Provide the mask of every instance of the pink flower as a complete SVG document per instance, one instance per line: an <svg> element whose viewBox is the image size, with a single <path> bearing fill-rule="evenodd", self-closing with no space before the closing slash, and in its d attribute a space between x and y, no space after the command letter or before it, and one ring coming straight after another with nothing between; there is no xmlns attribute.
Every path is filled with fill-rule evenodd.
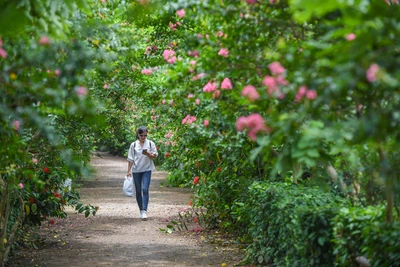
<svg viewBox="0 0 400 267"><path fill-rule="evenodd" d="M148 76L151 75L152 71L151 67L150 69L144 69L140 72L143 74Z"/></svg>
<svg viewBox="0 0 400 267"><path fill-rule="evenodd" d="M263 85L269 88L273 88L273 89L277 87L276 81L274 77L269 76L265 76L262 82Z"/></svg>
<svg viewBox="0 0 400 267"><path fill-rule="evenodd" d="M166 100L164 98L162 101L162 104L165 104L166 102Z"/></svg>
<svg viewBox="0 0 400 267"><path fill-rule="evenodd" d="M219 55L223 57L228 57L229 53L228 49L224 48L223 48L218 52L218 56Z"/></svg>
<svg viewBox="0 0 400 267"><path fill-rule="evenodd" d="M38 43L40 44L38 45L49 45L50 43L50 39L46 36L42 36Z"/></svg>
<svg viewBox="0 0 400 267"><path fill-rule="evenodd" d="M257 0L247 0L245 1L249 4L256 4Z"/></svg>
<svg viewBox="0 0 400 267"><path fill-rule="evenodd" d="M195 116L192 116L188 114L182 121L182 124L190 124L196 121L197 120Z"/></svg>
<svg viewBox="0 0 400 267"><path fill-rule="evenodd" d="M252 114L247 117L241 116L243 117L239 117L236 123L236 129L239 131L244 131L242 130L247 129L249 130L248 135L248 136L251 140L255 141L257 137L256 138L257 133L262 132L268 132L271 130L267 127L266 127L265 123L261 115L257 113L253 113L255 114Z"/></svg>
<svg viewBox="0 0 400 267"><path fill-rule="evenodd" d="M187 98L191 99L189 98L194 98L194 95L193 94L189 94L187 97Z"/></svg>
<svg viewBox="0 0 400 267"><path fill-rule="evenodd" d="M222 82L221 87L221 89L225 89L228 90L232 89L232 84L229 78L225 78Z"/></svg>
<svg viewBox="0 0 400 267"><path fill-rule="evenodd" d="M346 37L345 37L347 41L354 41L352 40L356 39L356 35L353 33L349 33L351 34L346 35Z"/></svg>
<svg viewBox="0 0 400 267"><path fill-rule="evenodd" d="M108 87L107 83L106 85L105 83L103 86L104 89L107 89Z"/></svg>
<svg viewBox="0 0 400 267"><path fill-rule="evenodd" d="M171 130L163 137L170 139L172 135L172 131Z"/></svg>
<svg viewBox="0 0 400 267"><path fill-rule="evenodd" d="M135 71L137 68L135 65L132 65L132 71Z"/></svg>
<svg viewBox="0 0 400 267"><path fill-rule="evenodd" d="M285 86L289 84L289 83L284 77L280 75L281 76L277 76L275 79L275 81L278 85L282 85Z"/></svg>
<svg viewBox="0 0 400 267"><path fill-rule="evenodd" d="M193 81L203 78L205 75L205 73L201 73L196 75L192 78Z"/></svg>
<svg viewBox="0 0 400 267"><path fill-rule="evenodd" d="M60 70L56 69L54 72L56 76L60 76L61 73Z"/></svg>
<svg viewBox="0 0 400 267"><path fill-rule="evenodd" d="M0 57L4 58L5 60L7 56L7 55L6 51L2 48L0 48Z"/></svg>
<svg viewBox="0 0 400 267"><path fill-rule="evenodd" d="M244 87L241 93L241 95L247 97L250 101L254 101L258 99L260 97L259 94L254 86L250 85L248 85Z"/></svg>
<svg viewBox="0 0 400 267"><path fill-rule="evenodd" d="M213 99L219 98L220 94L220 90L216 90L216 92L215 90L212 96Z"/></svg>
<svg viewBox="0 0 400 267"><path fill-rule="evenodd" d="M176 60L175 51L168 49L170 50L164 50L163 55L164 58L168 63L173 64L177 61Z"/></svg>
<svg viewBox="0 0 400 267"><path fill-rule="evenodd" d="M295 100L296 102L300 102L303 98L304 97L305 97L310 100L314 100L317 96L317 94L315 90L309 90L307 86L301 86L298 90L297 95L296 93Z"/></svg>
<svg viewBox="0 0 400 267"><path fill-rule="evenodd" d="M200 103L200 99L197 98L195 101L195 102L198 106Z"/></svg>
<svg viewBox="0 0 400 267"><path fill-rule="evenodd" d="M247 125L247 117L243 116L242 116L238 118L236 122L236 127L237 131L243 131Z"/></svg>
<svg viewBox="0 0 400 267"><path fill-rule="evenodd" d="M288 83L283 77L279 76L275 78L276 77L269 76L265 76L262 82L268 89L267 88L267 93L271 96L275 94L280 94L280 91L277 83L279 82L281 84L287 85Z"/></svg>
<svg viewBox="0 0 400 267"><path fill-rule="evenodd" d="M170 29L174 31L178 30L176 28L176 24L174 24L170 23L169 26Z"/></svg>
<svg viewBox="0 0 400 267"><path fill-rule="evenodd" d="M192 60L188 63L190 63L190 65L195 66L197 62L194 60Z"/></svg>
<svg viewBox="0 0 400 267"><path fill-rule="evenodd" d="M80 86L75 89L77 95L80 96L85 96L89 93L88 92L87 88L83 87L84 86Z"/></svg>
<svg viewBox="0 0 400 267"><path fill-rule="evenodd" d="M270 0L270 4L274 4L278 2L278 0Z"/></svg>
<svg viewBox="0 0 400 267"><path fill-rule="evenodd" d="M14 120L13 123L13 127L15 131L18 131L20 127L20 121L16 120Z"/></svg>
<svg viewBox="0 0 400 267"><path fill-rule="evenodd" d="M35 165L36 164L38 163L38 159L37 158L33 158L32 161Z"/></svg>
<svg viewBox="0 0 400 267"><path fill-rule="evenodd" d="M203 92L214 92L217 88L216 84L213 82L209 81L203 88Z"/></svg>
<svg viewBox="0 0 400 267"><path fill-rule="evenodd" d="M208 120L204 120L203 125L204 123L204 127L207 127L209 125L209 121Z"/></svg>
<svg viewBox="0 0 400 267"><path fill-rule="evenodd" d="M377 78L376 76L379 71L379 65L375 64L374 64L370 65L370 66L366 72L366 75L367 79L370 83L375 82Z"/></svg>
<svg viewBox="0 0 400 267"><path fill-rule="evenodd" d="M24 188L24 184L23 183L19 183L19 186L22 190Z"/></svg>
<svg viewBox="0 0 400 267"><path fill-rule="evenodd" d="M183 18L186 14L186 13L184 9L179 9L181 10L177 10L176 13L177 14L179 18Z"/></svg>
<svg viewBox="0 0 400 267"><path fill-rule="evenodd" d="M106 3L106 0L102 0L102 2L105 6Z"/></svg>
<svg viewBox="0 0 400 267"><path fill-rule="evenodd" d="M218 31L217 33L217 37L222 37L223 36L223 32L222 31Z"/></svg>
<svg viewBox="0 0 400 267"><path fill-rule="evenodd" d="M284 67L278 62L274 62L270 64L269 63L268 67L270 70L273 76L274 75L280 75L284 73L286 71Z"/></svg>
<svg viewBox="0 0 400 267"><path fill-rule="evenodd" d="M151 53L152 49L152 47L151 46L147 46L145 50L144 54L149 55Z"/></svg>
<svg viewBox="0 0 400 267"><path fill-rule="evenodd" d="M197 51L188 51L188 56L192 56L196 58L200 57L199 56L199 52Z"/></svg>
<svg viewBox="0 0 400 267"><path fill-rule="evenodd" d="M307 90L306 94L306 98L310 100L312 100L316 98L317 96L317 94L315 90Z"/></svg>
<svg viewBox="0 0 400 267"><path fill-rule="evenodd" d="M300 102L302 98L303 98L306 93L308 89L306 86L301 86L298 90L297 95L296 93L295 100L296 102Z"/></svg>

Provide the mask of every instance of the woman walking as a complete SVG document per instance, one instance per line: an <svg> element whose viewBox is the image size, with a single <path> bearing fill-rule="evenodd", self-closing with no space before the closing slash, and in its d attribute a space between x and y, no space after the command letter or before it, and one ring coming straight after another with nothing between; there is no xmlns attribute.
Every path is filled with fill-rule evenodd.
<svg viewBox="0 0 400 267"><path fill-rule="evenodd" d="M140 213L140 218L143 220L147 220L147 211L149 199L149 189L151 177L152 172L155 168L153 161L158 155L155 143L147 139L148 129L144 126L140 126L136 133L136 139L130 146L128 153L128 176L134 175L133 176L136 192L136 197L137 203L139 207Z"/></svg>

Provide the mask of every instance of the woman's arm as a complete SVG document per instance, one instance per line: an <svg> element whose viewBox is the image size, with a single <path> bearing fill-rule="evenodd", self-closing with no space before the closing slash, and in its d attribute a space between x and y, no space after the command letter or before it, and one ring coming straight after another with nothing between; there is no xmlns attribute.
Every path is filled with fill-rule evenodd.
<svg viewBox="0 0 400 267"><path fill-rule="evenodd" d="M148 156L150 159L154 159L157 158L158 154L157 148L156 147L154 143L155 142L149 141L151 142L150 145L150 152Z"/></svg>
<svg viewBox="0 0 400 267"><path fill-rule="evenodd" d="M132 167L134 163L133 161L128 161L128 171L127 176L131 176L132 174Z"/></svg>

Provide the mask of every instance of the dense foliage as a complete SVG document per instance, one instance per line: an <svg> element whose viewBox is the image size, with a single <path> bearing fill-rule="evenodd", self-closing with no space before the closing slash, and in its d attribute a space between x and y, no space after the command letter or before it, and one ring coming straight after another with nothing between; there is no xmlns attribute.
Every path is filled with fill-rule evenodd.
<svg viewBox="0 0 400 267"><path fill-rule="evenodd" d="M190 186L194 188L193 206L203 209L204 227L218 227L241 236L239 240L248 246L248 260L260 264L299 266L356 265L356 257L366 256L374 266L392 266L400 256L395 248L399 241L398 229L400 180L397 175L399 171L400 88L399 53L400 35L399 6L396 0L315 1L311 0L145 1L103 0L31 1L3 1L0 13L1 129L1 220L0 253L4 262L11 246L23 227L38 225L52 216L65 217L64 205L73 205L79 212L94 213L97 208L79 203L79 196L73 186L70 190L65 183L91 173L88 167L91 152L99 148L124 156L138 126L145 125L151 130L149 138L157 143L160 154L157 164L170 172L167 183L172 186ZM16 17L21 18L11 27L5 26ZM380 243L385 244L386 250L376 249Z"/></svg>

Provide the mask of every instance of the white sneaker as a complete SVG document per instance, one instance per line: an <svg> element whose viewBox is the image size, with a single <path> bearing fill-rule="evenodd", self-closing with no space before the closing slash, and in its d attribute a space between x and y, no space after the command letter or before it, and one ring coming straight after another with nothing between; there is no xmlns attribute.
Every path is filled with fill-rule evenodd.
<svg viewBox="0 0 400 267"><path fill-rule="evenodd" d="M141 210L140 212L140 216L143 221L146 221L147 219L147 212L145 210Z"/></svg>

